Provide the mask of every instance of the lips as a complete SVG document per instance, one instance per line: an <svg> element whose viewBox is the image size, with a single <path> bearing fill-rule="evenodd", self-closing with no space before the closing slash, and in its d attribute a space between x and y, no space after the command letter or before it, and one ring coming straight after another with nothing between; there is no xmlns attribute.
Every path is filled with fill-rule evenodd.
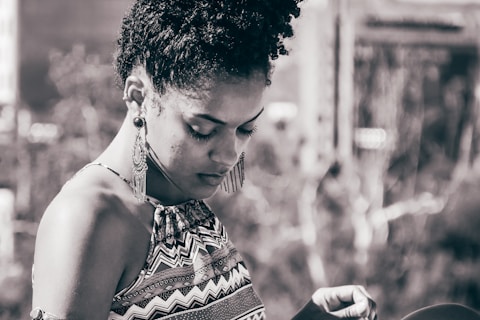
<svg viewBox="0 0 480 320"><path fill-rule="evenodd" d="M213 186L217 186L221 184L225 177L225 174L209 173L200 173L202 174L198 174L198 176L202 182L203 182L208 185Z"/></svg>

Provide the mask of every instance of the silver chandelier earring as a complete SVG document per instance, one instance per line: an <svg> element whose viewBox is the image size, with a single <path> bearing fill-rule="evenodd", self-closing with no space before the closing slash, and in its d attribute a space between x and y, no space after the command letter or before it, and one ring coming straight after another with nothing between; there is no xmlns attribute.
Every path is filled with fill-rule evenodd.
<svg viewBox="0 0 480 320"><path fill-rule="evenodd" d="M242 152L237 163L230 172L228 172L224 180L221 185L221 189L228 193L235 192L239 189L243 187L244 182L245 178L245 169L244 164L245 154L246 153Z"/></svg>
<svg viewBox="0 0 480 320"><path fill-rule="evenodd" d="M141 114L133 118L133 124L137 129L137 133L133 149L132 162L133 162L132 169L132 173L131 186L133 190L134 195L139 202L144 202L146 195L146 173L148 168L146 163L147 153L145 142L142 136L141 129L145 127L146 123L145 119L142 114Z"/></svg>

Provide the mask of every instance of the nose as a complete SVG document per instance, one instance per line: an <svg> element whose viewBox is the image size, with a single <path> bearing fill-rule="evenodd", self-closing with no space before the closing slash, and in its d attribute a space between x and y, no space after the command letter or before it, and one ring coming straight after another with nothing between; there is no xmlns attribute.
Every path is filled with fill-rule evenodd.
<svg viewBox="0 0 480 320"><path fill-rule="evenodd" d="M219 142L210 152L210 159L220 165L230 168L234 166L238 159L240 148L240 143L236 137L226 137Z"/></svg>

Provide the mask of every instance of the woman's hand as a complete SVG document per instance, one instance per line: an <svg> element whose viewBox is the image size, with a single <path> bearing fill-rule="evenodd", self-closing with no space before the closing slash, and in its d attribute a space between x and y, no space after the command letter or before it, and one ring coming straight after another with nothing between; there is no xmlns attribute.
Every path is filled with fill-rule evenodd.
<svg viewBox="0 0 480 320"><path fill-rule="evenodd" d="M373 320L377 319L376 308L376 304L363 286L355 285L347 285L345 286L322 288L318 289L312 296L312 301L326 312L333 315L338 318L363 319Z"/></svg>

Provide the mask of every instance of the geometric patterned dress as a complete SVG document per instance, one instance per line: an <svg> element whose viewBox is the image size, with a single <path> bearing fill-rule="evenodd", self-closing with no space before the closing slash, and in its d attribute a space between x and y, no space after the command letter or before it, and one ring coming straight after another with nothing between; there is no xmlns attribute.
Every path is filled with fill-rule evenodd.
<svg viewBox="0 0 480 320"><path fill-rule="evenodd" d="M164 206L148 196L147 200L155 207L154 220L148 255L143 268L134 282L114 295L108 320L150 320L157 319L198 320L213 319L217 320L238 319L252 320L265 319L265 309L260 299L253 289L249 273L240 255L229 239L224 227L208 206L203 201L193 200L174 206ZM61 319L45 310L34 308L30 315L33 320L48 320Z"/></svg>
<svg viewBox="0 0 480 320"><path fill-rule="evenodd" d="M132 284L116 294L113 300L109 320L141 320L164 319L192 320L213 319L265 319L265 309L260 299L253 289L249 273L240 255L229 239L224 227L208 206L203 201L193 200L177 206L163 206L150 197L148 201L155 206L154 223L149 252L144 267L137 278Z"/></svg>

